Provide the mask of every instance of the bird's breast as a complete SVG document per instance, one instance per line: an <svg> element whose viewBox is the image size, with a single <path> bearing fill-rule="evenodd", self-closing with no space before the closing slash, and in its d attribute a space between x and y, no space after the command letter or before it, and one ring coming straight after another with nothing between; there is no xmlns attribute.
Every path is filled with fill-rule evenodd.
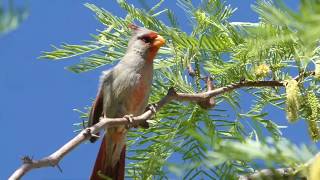
<svg viewBox="0 0 320 180"><path fill-rule="evenodd" d="M136 116L143 113L147 105L151 87L152 83L153 69L152 63L151 65L145 65L141 68L133 68L128 65L124 66L120 66L113 70L113 78L110 78L109 82L106 82L104 88L103 87L105 97L104 100L105 105L104 106L105 115L108 117L120 117L131 114Z"/></svg>
<svg viewBox="0 0 320 180"><path fill-rule="evenodd" d="M146 79L142 77L138 82L131 90L131 94L126 104L127 104L127 109L130 114L136 115L140 115L144 110L147 104L149 96L151 83L145 80Z"/></svg>

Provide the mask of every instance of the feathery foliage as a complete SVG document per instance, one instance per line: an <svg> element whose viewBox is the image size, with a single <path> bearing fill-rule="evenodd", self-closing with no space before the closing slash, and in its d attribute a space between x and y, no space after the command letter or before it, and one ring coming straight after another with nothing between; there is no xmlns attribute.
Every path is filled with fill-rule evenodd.
<svg viewBox="0 0 320 180"><path fill-rule="evenodd" d="M202 109L198 104L173 102L161 109L154 118L156 122L148 129L137 129L129 132L127 178L138 179L169 179L175 175L181 179L235 179L239 174L248 173L262 166L252 160L264 160L267 164L298 168L312 156L314 151L304 146L298 147L288 142L282 135L281 128L285 127L277 124L270 118L267 108L278 109L287 114L289 121L305 119L309 126L312 139L318 141L319 97L319 67L320 7L317 0L301 0L299 12L288 8L280 1L275 2L259 0L251 7L260 17L260 23L242 22L230 22L229 18L236 9L218 0L204 0L196 3L190 0L178 0L177 5L183 9L190 24L190 29L186 32L180 28L179 23L172 10L163 7L162 0L147 9L137 8L124 0L118 0L119 5L127 12L126 17L119 17L90 3L84 4L97 15L97 19L106 27L81 45L63 44L59 47L53 46L53 50L42 54L41 58L57 60L81 55L82 59L78 64L68 67L71 72L80 73L111 64L121 59L124 54L130 33L127 24L137 22L150 29L157 31L168 40L166 46L161 48L155 62L155 74L150 102L156 102L164 96L169 88L173 86L179 92L195 93L205 91L204 76L213 76L214 87L221 87L244 80L275 80L288 83L285 87L251 87L227 93L215 98L216 104L212 109ZM250 96L251 106L241 103L244 95ZM189 66L195 71L195 76L189 76L186 70ZM83 118L87 117L86 112L80 112ZM315 73L311 73L315 64ZM175 164L170 160L175 157ZM297 75L298 79L292 80Z"/></svg>
<svg viewBox="0 0 320 180"><path fill-rule="evenodd" d="M28 14L26 9L24 8L16 8L14 5L14 1L12 0L8 0L7 5L3 3L2 0L0 0L0 35L10 31L16 29L22 21L26 18Z"/></svg>

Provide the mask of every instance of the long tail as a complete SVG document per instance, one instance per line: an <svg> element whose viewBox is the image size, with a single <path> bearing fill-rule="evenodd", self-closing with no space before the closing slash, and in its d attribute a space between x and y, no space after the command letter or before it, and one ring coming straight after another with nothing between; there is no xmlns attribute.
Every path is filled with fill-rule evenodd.
<svg viewBox="0 0 320 180"><path fill-rule="evenodd" d="M113 179L111 180L124 180L125 170L125 157L126 147L125 142L126 138L126 134L125 130L119 131L120 128L110 128L105 135L102 141L96 160L90 179L91 180L101 180L105 179L102 177L108 177Z"/></svg>

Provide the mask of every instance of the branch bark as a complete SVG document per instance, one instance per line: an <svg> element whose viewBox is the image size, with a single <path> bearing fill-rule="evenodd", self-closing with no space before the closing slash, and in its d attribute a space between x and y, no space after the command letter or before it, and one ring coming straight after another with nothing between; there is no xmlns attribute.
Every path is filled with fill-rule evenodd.
<svg viewBox="0 0 320 180"><path fill-rule="evenodd" d="M9 180L15 180L19 179L25 175L29 171L36 168L48 167L52 167L57 166L61 159L79 145L89 139L95 134L106 127L110 127L131 124L126 118L101 118L100 122L91 127L87 128L83 130L76 136L56 151L50 155L39 160L34 160L28 157L23 157L23 164L10 176ZM209 91L200 93L193 94L187 93L178 93L172 88L169 89L167 95L163 97L160 101L155 104L155 110L157 111L161 109L166 104L173 100L181 101L200 102L208 99L239 88L248 87L269 87L284 86L284 83L279 81L243 81L241 82L232 84ZM133 118L133 123L139 123L147 120L151 118L156 112L148 109L146 112L139 116Z"/></svg>

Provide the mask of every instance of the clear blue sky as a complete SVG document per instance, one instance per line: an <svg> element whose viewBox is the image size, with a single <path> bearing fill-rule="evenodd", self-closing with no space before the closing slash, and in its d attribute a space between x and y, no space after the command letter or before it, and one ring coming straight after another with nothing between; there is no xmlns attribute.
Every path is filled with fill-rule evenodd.
<svg viewBox="0 0 320 180"><path fill-rule="evenodd" d="M78 63L79 57L57 62L41 60L36 60L42 50L50 50L50 44L58 45L62 42L78 44L83 40L90 39L89 33L95 33L97 29L102 29L101 25L95 18L93 13L82 5L86 2L90 2L102 7L120 16L125 16L123 12L114 1L102 0L85 1L81 0L44 0L40 1L28 0L30 16L21 25L18 29L0 38L0 120L2 129L0 134L2 138L0 154L0 179L7 179L14 170L21 165L20 156L29 155L37 159L50 154L55 150L74 136L72 123L79 122L78 113L71 111L75 108L81 108L90 104L90 98L94 97L96 93L99 75L103 68L78 75L64 70L65 66ZM60 164L63 174L56 168L37 169L27 174L24 179L88 179L100 143L94 144L83 144L62 160ZM257 22L257 15L249 8L254 0L228 0L230 4L238 9L231 20L236 21L246 21ZM283 131L284 135L299 144L304 143L310 143L304 122L300 122ZM283 125L287 125L284 113L274 112L271 118ZM169 7L177 11L180 18L182 14L174 1L167 0L163 7ZM297 0L291 2L291 7L297 7ZM182 23L185 30L189 27ZM136 4L138 1L130 1Z"/></svg>

